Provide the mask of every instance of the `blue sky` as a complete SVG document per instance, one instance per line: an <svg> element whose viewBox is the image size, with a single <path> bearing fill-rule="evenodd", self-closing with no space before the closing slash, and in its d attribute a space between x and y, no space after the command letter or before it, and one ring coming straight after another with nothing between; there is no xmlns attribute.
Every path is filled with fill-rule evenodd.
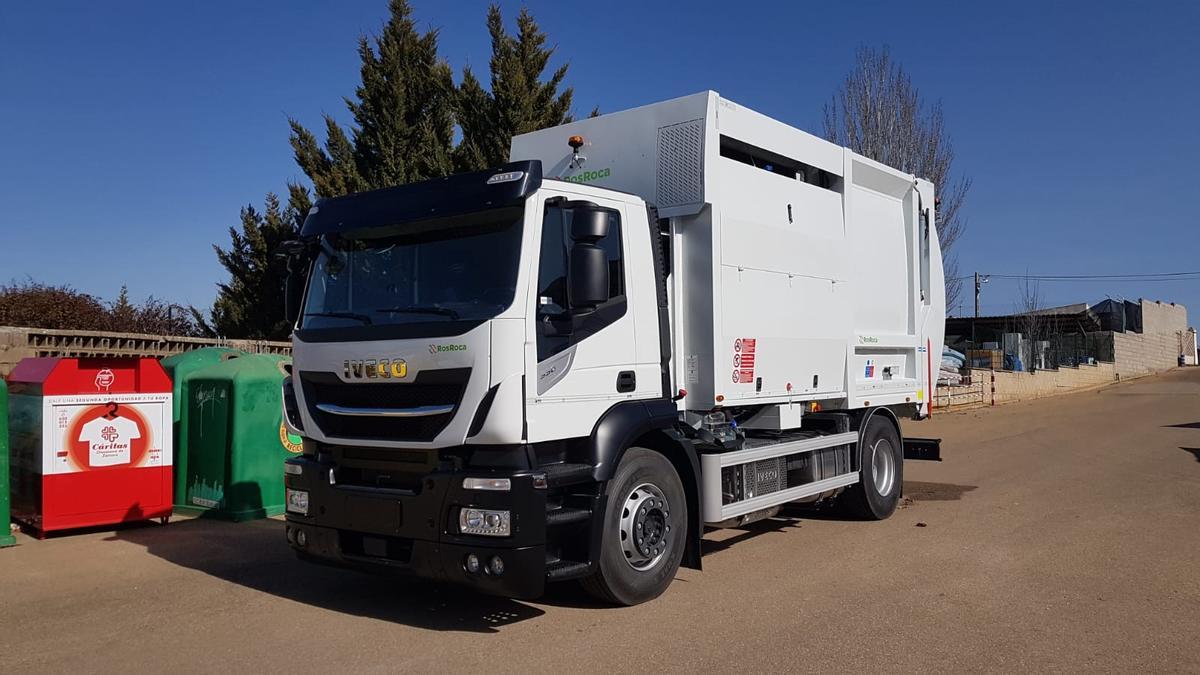
<svg viewBox="0 0 1200 675"><path fill-rule="evenodd" d="M974 3L843 3L611 2L600 3L526 2L570 67L578 115L596 106L612 111L711 88L742 104L817 133L823 107L851 64L856 47L889 45L928 99L941 99L957 151L957 169L975 180L965 208L970 227L957 246L961 273L1106 274L1200 270L1193 243L1200 225L1195 159L1200 155L1200 49L1200 5L1192 3L1038 2L978 6ZM300 177L286 140L288 114L316 128L324 111L346 120L343 99L358 83L357 36L377 30L386 15L386 0L333 2L202 2L4 3L0 17L0 282L28 277L112 298L128 283L131 295L208 306L223 275L210 246L225 243L240 208ZM441 51L458 72L466 63L486 74L489 47L484 22L486 2L413 0L418 21L441 30ZM1200 279L1174 283L1078 282L1041 284L1047 303L1100 300L1106 295L1177 300L1200 312ZM984 288L983 313L1003 313L1015 308L1016 283L997 279ZM510 20L521 3L503 2Z"/></svg>

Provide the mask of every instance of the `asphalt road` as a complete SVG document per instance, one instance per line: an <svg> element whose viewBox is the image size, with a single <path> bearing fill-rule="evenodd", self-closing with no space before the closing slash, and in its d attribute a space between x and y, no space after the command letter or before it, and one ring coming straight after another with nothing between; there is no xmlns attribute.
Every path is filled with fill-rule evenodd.
<svg viewBox="0 0 1200 675"><path fill-rule="evenodd" d="M35 541L21 536L19 547L0 551L0 669L9 672L218 672L575 671L579 672L880 670L887 671L1200 671L1200 369L1189 369L1083 394L954 414L906 425L906 434L944 438L944 463L907 463L904 507L886 522L852 522L809 514L706 535L704 571L682 570L664 597L634 609L599 607L572 586L533 603L481 597L459 590L304 565L290 557L279 520L232 524L193 520Z"/></svg>

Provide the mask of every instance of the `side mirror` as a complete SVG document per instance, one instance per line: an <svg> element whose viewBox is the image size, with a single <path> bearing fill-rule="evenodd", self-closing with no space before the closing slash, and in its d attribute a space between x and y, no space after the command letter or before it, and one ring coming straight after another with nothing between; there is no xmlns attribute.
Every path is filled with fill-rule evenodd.
<svg viewBox="0 0 1200 675"><path fill-rule="evenodd" d="M594 310L598 306L609 299L609 273L607 255L603 250L593 244L575 243L570 252L568 278L568 300L572 310L585 312Z"/></svg>
<svg viewBox="0 0 1200 675"><path fill-rule="evenodd" d="M290 325L295 325L300 316L310 252L310 245L306 242L295 240L290 240L282 243L275 251L275 255L287 259L287 273L284 292L285 317Z"/></svg>
<svg viewBox="0 0 1200 675"><path fill-rule="evenodd" d="M595 243L607 236L610 216L610 212L589 204L585 207L577 207L572 210L571 231L571 238L576 242Z"/></svg>
<svg viewBox="0 0 1200 675"><path fill-rule="evenodd" d="M302 271L290 269L285 281L285 318L290 326L294 326L300 316L302 299L306 277Z"/></svg>
<svg viewBox="0 0 1200 675"><path fill-rule="evenodd" d="M568 301L572 311L586 312L591 311L609 299L609 266L606 252L596 244L608 234L609 212L598 208L580 207L573 210L571 228L571 235L574 242L569 254L568 281Z"/></svg>

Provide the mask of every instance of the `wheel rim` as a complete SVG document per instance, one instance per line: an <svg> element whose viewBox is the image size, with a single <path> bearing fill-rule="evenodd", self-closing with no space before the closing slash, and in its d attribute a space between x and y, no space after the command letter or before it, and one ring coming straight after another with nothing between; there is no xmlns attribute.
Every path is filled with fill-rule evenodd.
<svg viewBox="0 0 1200 675"><path fill-rule="evenodd" d="M627 563L635 570L647 571L658 565L668 552L669 534L672 529L671 510L662 490L652 483L643 483L634 488L623 500L619 533L622 552Z"/></svg>
<svg viewBox="0 0 1200 675"><path fill-rule="evenodd" d="M872 464L874 485L879 495L885 496L890 494L895 481L896 461L893 447L888 439L879 439L872 446Z"/></svg>

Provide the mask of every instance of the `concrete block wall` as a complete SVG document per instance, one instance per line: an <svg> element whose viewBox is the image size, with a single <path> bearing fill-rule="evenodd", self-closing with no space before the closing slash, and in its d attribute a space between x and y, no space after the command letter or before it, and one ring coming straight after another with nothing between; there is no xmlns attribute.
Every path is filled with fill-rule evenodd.
<svg viewBox="0 0 1200 675"><path fill-rule="evenodd" d="M1173 333L1186 330L1188 325L1186 308L1180 304L1151 300L1141 299L1140 303L1142 311L1142 334L1150 334Z"/></svg>
<svg viewBox="0 0 1200 675"><path fill-rule="evenodd" d="M1116 364L1100 362L1094 365L1083 365L1076 367L1061 367L1056 370L1042 370L1031 372L995 371L995 400L997 404L1048 397L1073 391L1095 388L1114 382L1116 378ZM993 371L972 368L972 380L983 383L985 404L991 404L991 384Z"/></svg>
<svg viewBox="0 0 1200 675"><path fill-rule="evenodd" d="M1117 376L1122 379L1137 377L1167 370L1178 365L1178 358L1184 341L1185 331L1165 333L1117 333L1113 334L1114 346L1114 357Z"/></svg>
<svg viewBox="0 0 1200 675"><path fill-rule="evenodd" d="M66 357L163 357L202 347L225 346L256 353L290 354L291 345L287 342L213 339L173 336L38 329L0 326L0 377L6 376L18 362L27 357L61 356Z"/></svg>
<svg viewBox="0 0 1200 675"><path fill-rule="evenodd" d="M989 405L992 400L993 376L996 404L1041 398L1078 390L1090 389L1125 379L1130 379L1165 371L1177 367L1179 355L1183 354L1188 365L1196 364L1196 332L1188 328L1186 308L1181 304L1141 299L1143 333L1088 333L1096 354L1112 361L1101 361L1095 364L1031 372L992 371L972 368L971 381L982 384L982 404ZM973 403L970 396L956 396L939 391L935 401L938 406L969 405Z"/></svg>

